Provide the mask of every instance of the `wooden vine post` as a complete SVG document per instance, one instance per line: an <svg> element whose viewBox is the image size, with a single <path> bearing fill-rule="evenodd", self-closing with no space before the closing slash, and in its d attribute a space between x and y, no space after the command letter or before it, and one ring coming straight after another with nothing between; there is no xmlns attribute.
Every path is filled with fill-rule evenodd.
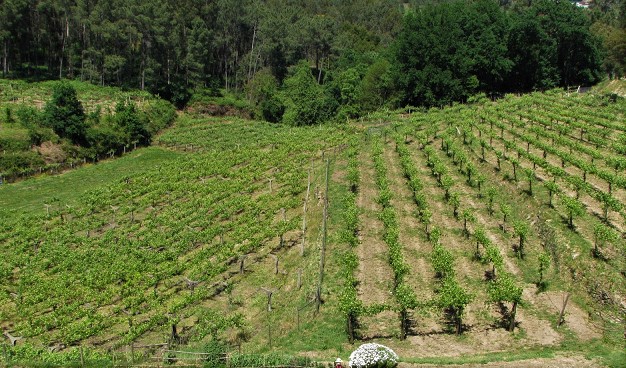
<svg viewBox="0 0 626 368"><path fill-rule="evenodd" d="M318 313L320 308L321 302L321 289L323 281L325 258L325 251L327 239L327 228L328 206L328 198L329 176L329 167L330 163L328 159L326 160L325 183L324 208L323 213L323 233L321 250L320 257L320 262L319 279L316 294L316 313Z"/></svg>
<svg viewBox="0 0 626 368"><path fill-rule="evenodd" d="M308 177L308 181L306 195L304 200L303 209L302 235L301 245L300 250L300 255L304 257L305 242L306 230L307 222L306 224L307 205L310 193L311 181L311 172L309 169Z"/></svg>
<svg viewBox="0 0 626 368"><path fill-rule="evenodd" d="M566 307L570 297L570 293L567 293L564 300L562 308L560 312L558 320L557 327L560 327L564 322L564 315Z"/></svg>

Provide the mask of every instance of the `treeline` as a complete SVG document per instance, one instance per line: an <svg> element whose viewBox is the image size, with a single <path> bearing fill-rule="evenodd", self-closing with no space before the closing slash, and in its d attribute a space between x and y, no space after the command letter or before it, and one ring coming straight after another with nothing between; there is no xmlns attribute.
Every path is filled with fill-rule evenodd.
<svg viewBox="0 0 626 368"><path fill-rule="evenodd" d="M531 90L594 83L606 73L619 76L624 74L623 42L619 37L625 26L626 7L612 0L597 0L594 9L582 10L569 1L480 0L472 1L395 0L307 1L251 0L157 0L151 1L129 0L4 0L0 9L0 41L2 69L5 76L81 79L99 84L145 89L158 94L182 108L194 90L203 89L244 92L259 114L269 120L305 124L333 117L355 116L382 106L398 107L407 105L434 106L465 100L473 94ZM308 79L303 78L304 64L309 68Z"/></svg>

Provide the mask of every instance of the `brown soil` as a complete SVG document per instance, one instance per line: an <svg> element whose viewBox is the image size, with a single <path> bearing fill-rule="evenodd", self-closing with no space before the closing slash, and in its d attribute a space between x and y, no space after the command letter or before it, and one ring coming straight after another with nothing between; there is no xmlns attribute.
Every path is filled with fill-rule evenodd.
<svg viewBox="0 0 626 368"><path fill-rule="evenodd" d="M589 368L602 367L601 364L594 360L588 360L581 356L559 356L552 358L541 358L507 362L493 362L482 364L445 365L449 368L489 368L493 367L504 368L541 368L545 367L560 368ZM400 363L397 368L425 368L438 367L438 365L422 364Z"/></svg>
<svg viewBox="0 0 626 368"><path fill-rule="evenodd" d="M393 299L392 290L393 274L387 260L388 256L388 248L382 239L383 224L377 217L381 210L380 206L376 201L378 194L375 182L375 175L371 155L366 148L360 155L361 183L356 204L361 211L361 230L359 234L360 243L355 250L359 260L359 267L357 271L357 279L359 280L358 293L362 301L367 305L392 303ZM393 312L384 312L374 316L361 318L359 322L362 326L361 330L365 338L370 338L378 336L392 336L393 332L392 325L396 324L397 318Z"/></svg>
<svg viewBox="0 0 626 368"><path fill-rule="evenodd" d="M432 284L432 280L434 273L430 264L427 258L433 248L427 242L417 235L423 233L424 227L415 216L415 212L417 208L412 198L412 194L407 181L404 177L399 160L399 156L395 153L393 148L388 145L385 146L384 157L386 164L390 190L393 192L394 196L391 202L396 212L400 229L400 242L403 247L404 260L410 266L410 272L406 279L407 284L411 286L416 292L420 299L431 299L433 295Z"/></svg>
<svg viewBox="0 0 626 368"><path fill-rule="evenodd" d="M599 338L602 336L601 332L591 321L588 314L579 307L570 299L567 304L564 317L565 321L564 326L574 332L580 340L587 341L595 338ZM534 305L539 306L547 310L556 316L560 313L565 297L565 292L550 291L539 294L532 298L528 298L524 295L525 299ZM524 290L530 293L536 293L532 290Z"/></svg>

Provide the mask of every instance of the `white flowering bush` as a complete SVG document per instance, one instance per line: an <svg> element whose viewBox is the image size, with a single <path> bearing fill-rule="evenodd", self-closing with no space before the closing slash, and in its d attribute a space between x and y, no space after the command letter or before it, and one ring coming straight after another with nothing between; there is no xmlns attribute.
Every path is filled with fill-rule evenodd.
<svg viewBox="0 0 626 368"><path fill-rule="evenodd" d="M367 343L360 346L350 354L349 363L350 368L395 368L398 364L398 355L392 350L386 346L375 343Z"/></svg>

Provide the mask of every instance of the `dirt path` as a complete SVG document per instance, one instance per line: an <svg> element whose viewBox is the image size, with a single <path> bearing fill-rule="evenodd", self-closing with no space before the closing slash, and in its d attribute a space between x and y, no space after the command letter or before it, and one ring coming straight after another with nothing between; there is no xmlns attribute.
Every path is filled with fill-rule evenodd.
<svg viewBox="0 0 626 368"><path fill-rule="evenodd" d="M361 230L359 235L360 243L356 250L359 261L359 265L357 277L359 281L358 292L360 298L366 306L375 304L392 303L393 273L388 263L388 248L382 239L383 224L377 217L381 210L380 205L376 202L378 191L375 182L375 172L369 146L361 151L360 158L361 184L357 200L357 205L360 210ZM362 327L361 331L365 338L380 336L388 336L393 333L393 328L396 321L394 312L384 312L373 316L361 318Z"/></svg>
<svg viewBox="0 0 626 368"><path fill-rule="evenodd" d="M568 354L568 356L560 356L552 358L542 358L530 359L508 362L495 362L474 364L450 365L444 365L448 368L505 368L541 368L545 367L560 368L590 368L603 367L603 365L594 360L588 360L581 356L572 356ZM439 365L425 364L418 364L404 363L405 362L398 364L398 368L429 368L440 367Z"/></svg>
<svg viewBox="0 0 626 368"><path fill-rule="evenodd" d="M433 247L426 242L422 236L424 232L424 227L415 216L417 208L413 200L411 191L403 174L398 155L395 151L394 143L385 145L384 156L390 188L394 196L391 202L396 211L400 230L399 238L402 245L405 262L410 266L410 271L406 278L407 284L411 286L420 299L432 299L433 295L432 284L433 271L428 258Z"/></svg>

